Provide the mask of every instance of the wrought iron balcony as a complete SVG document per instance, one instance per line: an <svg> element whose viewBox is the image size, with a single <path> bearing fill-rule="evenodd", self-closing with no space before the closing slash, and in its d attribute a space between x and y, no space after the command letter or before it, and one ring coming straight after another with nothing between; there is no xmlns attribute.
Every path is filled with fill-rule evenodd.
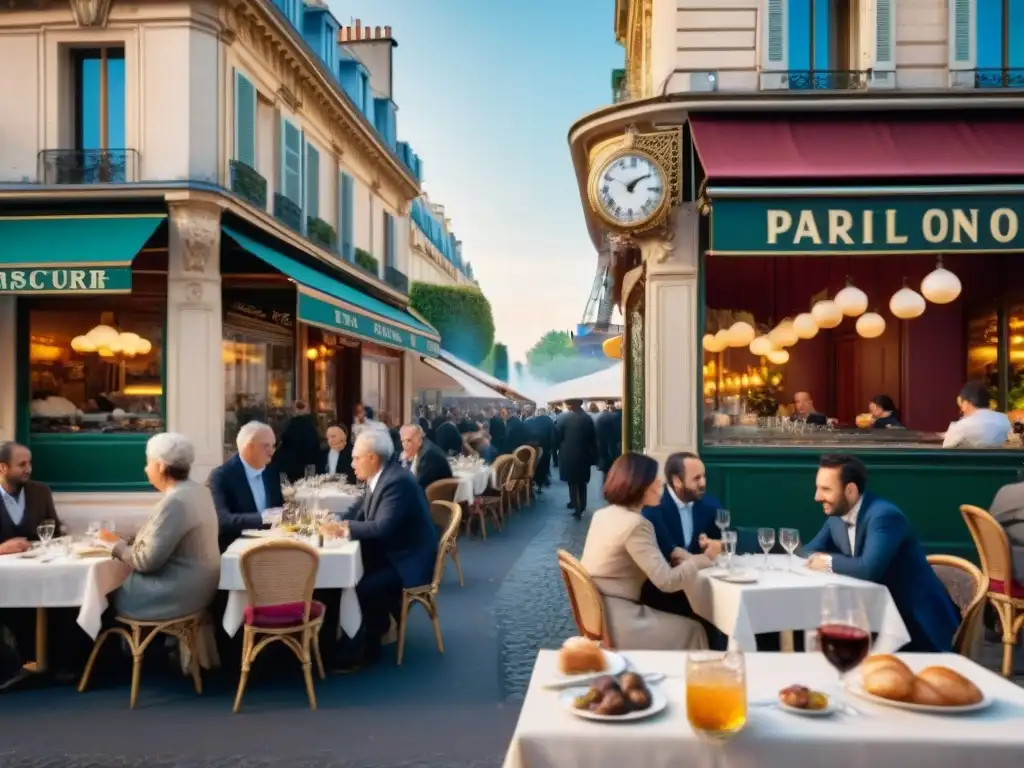
<svg viewBox="0 0 1024 768"><path fill-rule="evenodd" d="M303 214L301 207L289 198L279 193L275 193L274 198L274 216L284 224L297 232L302 232Z"/></svg>
<svg viewBox="0 0 1024 768"><path fill-rule="evenodd" d="M230 181L232 191L253 205L265 211L267 207L267 180L254 169L238 160L231 160L230 165L231 176Z"/></svg>
<svg viewBox="0 0 1024 768"><path fill-rule="evenodd" d="M395 267L389 266L385 266L384 280L387 285L402 293L408 293L409 287L409 281L407 276Z"/></svg>
<svg viewBox="0 0 1024 768"><path fill-rule="evenodd" d="M999 88L1003 89L1012 88L1024 88L1024 69L975 69L975 87L981 89Z"/></svg>
<svg viewBox="0 0 1024 768"><path fill-rule="evenodd" d="M39 152L37 159L39 183L47 184L117 184L137 181L138 167L138 153L133 149L47 149Z"/></svg>
<svg viewBox="0 0 1024 768"><path fill-rule="evenodd" d="M334 251L337 243L337 238L336 233L333 227L325 221L316 217L307 217L307 236L310 241L323 248L330 251Z"/></svg>
<svg viewBox="0 0 1024 768"><path fill-rule="evenodd" d="M844 70L836 70L832 71L789 71L784 73L787 82L789 90L859 90L866 89L869 75L868 71Z"/></svg>

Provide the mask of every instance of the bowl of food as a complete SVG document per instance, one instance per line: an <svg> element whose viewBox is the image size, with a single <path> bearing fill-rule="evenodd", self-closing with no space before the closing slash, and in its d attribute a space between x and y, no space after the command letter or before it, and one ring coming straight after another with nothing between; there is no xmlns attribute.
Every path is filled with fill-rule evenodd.
<svg viewBox="0 0 1024 768"><path fill-rule="evenodd" d="M629 671L615 676L607 675L598 679L588 687L573 688L564 692L561 697L562 704L574 714L582 718L601 721L629 721L647 718L663 710L667 705L667 700L657 687L650 687L639 673Z"/></svg>

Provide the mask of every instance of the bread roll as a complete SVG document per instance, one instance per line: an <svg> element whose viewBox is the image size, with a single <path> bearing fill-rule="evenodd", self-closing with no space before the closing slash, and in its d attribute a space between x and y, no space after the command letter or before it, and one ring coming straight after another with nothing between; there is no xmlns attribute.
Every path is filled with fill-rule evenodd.
<svg viewBox="0 0 1024 768"><path fill-rule="evenodd" d="M867 693L887 699L898 701L909 701L913 693L914 683L914 676L912 672L904 663L894 656L888 655L877 655L866 658L861 668L862 687Z"/></svg>
<svg viewBox="0 0 1024 768"><path fill-rule="evenodd" d="M606 668L606 662L603 652L598 643L582 637L574 637L565 641L559 655L559 667L562 673L568 675L586 674L603 672Z"/></svg>
<svg viewBox="0 0 1024 768"><path fill-rule="evenodd" d="M946 667L935 666L924 669L917 674L912 701L921 704L931 704L937 706L967 706L983 701L983 693L974 683L962 675Z"/></svg>

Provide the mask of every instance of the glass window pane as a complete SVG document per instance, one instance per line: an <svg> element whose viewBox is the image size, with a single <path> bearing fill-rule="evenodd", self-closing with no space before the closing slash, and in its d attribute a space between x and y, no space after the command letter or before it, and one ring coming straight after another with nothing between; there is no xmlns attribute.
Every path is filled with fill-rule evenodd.
<svg viewBox="0 0 1024 768"><path fill-rule="evenodd" d="M122 51L122 58L107 58L107 97L108 135L106 149L126 149L125 124L126 107L125 102L125 62Z"/></svg>
<svg viewBox="0 0 1024 768"><path fill-rule="evenodd" d="M256 333L226 328L222 349L225 389L225 453L229 454L235 451L235 438L241 425L254 420L268 423L279 435L288 417L288 408L294 399L294 345L282 338L261 337Z"/></svg>

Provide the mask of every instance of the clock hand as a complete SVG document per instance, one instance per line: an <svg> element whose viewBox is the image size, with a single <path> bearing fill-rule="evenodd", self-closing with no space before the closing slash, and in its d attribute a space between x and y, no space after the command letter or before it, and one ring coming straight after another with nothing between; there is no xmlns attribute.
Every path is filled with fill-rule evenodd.
<svg viewBox="0 0 1024 768"><path fill-rule="evenodd" d="M646 175L639 177L626 185L627 192L632 193L639 182L649 178L653 175L651 173L647 173Z"/></svg>

